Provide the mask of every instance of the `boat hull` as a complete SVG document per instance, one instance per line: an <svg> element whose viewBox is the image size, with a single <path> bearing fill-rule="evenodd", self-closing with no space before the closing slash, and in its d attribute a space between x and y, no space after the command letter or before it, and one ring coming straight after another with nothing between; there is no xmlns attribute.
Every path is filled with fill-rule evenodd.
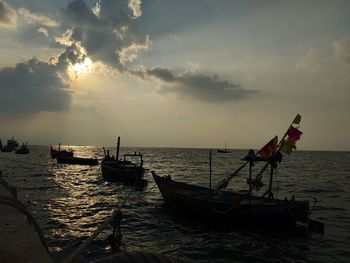
<svg viewBox="0 0 350 263"><path fill-rule="evenodd" d="M74 153L73 151L61 150L56 150L51 147L50 150L51 158L54 159L58 157L58 156L65 157L73 157Z"/></svg>
<svg viewBox="0 0 350 263"><path fill-rule="evenodd" d="M98 164L98 162L96 158L85 158L75 157L71 157L61 156L59 155L55 158L57 158L57 163L64 164L70 164L85 165L89 165L94 166Z"/></svg>
<svg viewBox="0 0 350 263"><path fill-rule="evenodd" d="M128 185L142 186L146 186L147 185L147 181L143 178L145 170L142 167L133 165L118 165L114 164L110 165L102 160L101 167L103 179L110 182L121 182Z"/></svg>
<svg viewBox="0 0 350 263"><path fill-rule="evenodd" d="M29 154L29 149L21 149L23 148L20 149L15 151L16 154Z"/></svg>
<svg viewBox="0 0 350 263"><path fill-rule="evenodd" d="M293 202L282 200L274 200L258 197L253 197L249 198L246 193L241 193L229 191L224 191L219 195L211 195L208 188L191 185L174 181L169 178L159 176L152 172L155 181L163 197L166 206L182 214L197 217L203 219L225 221L233 223L237 223L247 225L257 224L276 227L290 227L295 226L296 221L307 222L308 218L309 205L308 201L298 202Z"/></svg>

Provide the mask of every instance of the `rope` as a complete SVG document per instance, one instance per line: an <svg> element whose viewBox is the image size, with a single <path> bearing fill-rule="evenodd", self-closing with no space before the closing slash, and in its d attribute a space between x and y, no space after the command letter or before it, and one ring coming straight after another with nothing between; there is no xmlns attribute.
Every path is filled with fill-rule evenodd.
<svg viewBox="0 0 350 263"><path fill-rule="evenodd" d="M246 199L250 196L250 193L249 193L245 195L243 199L242 197L241 201L240 199L238 203L234 204L228 209L225 211L220 211L214 208L212 208L213 211L219 214L225 214L229 213L232 209L236 208L241 202L242 201Z"/></svg>
<svg viewBox="0 0 350 263"><path fill-rule="evenodd" d="M35 230L38 234L39 238L45 249L49 254L49 250L47 245L43 234L37 222L30 212L21 202L17 200L6 196L0 195L0 203L11 206L15 208L26 216L29 222L34 226Z"/></svg>

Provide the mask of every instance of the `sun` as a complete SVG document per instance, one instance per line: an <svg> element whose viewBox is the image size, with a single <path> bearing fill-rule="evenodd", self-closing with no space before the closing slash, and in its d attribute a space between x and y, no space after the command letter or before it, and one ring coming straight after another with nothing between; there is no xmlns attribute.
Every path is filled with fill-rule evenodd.
<svg viewBox="0 0 350 263"><path fill-rule="evenodd" d="M87 74L91 72L93 64L92 60L90 58L86 57L83 62L77 63L73 65L72 64L71 70L74 75L78 76L82 76Z"/></svg>

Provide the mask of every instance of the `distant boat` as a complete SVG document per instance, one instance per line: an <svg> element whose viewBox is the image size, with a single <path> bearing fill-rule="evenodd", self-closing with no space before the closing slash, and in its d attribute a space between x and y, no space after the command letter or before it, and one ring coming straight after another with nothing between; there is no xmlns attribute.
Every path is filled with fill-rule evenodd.
<svg viewBox="0 0 350 263"><path fill-rule="evenodd" d="M22 147L16 150L15 153L18 154L29 154L29 150L27 142L26 144L23 143Z"/></svg>
<svg viewBox="0 0 350 263"><path fill-rule="evenodd" d="M226 145L226 140L225 143L225 149L224 150L220 149L217 150L218 153L231 153L231 152L227 150Z"/></svg>
<svg viewBox="0 0 350 263"><path fill-rule="evenodd" d="M143 167L143 156L140 152L138 153L135 152L130 154L124 154L124 159L119 161L120 137L118 137L117 150L115 158L109 155L109 151L104 149L104 153L105 157L101 162L102 177L103 175L104 180L111 182L121 182L125 184L139 187L143 187L147 186L147 182L144 178L145 169ZM140 161L138 165L126 159L126 158L133 157L139 158Z"/></svg>
<svg viewBox="0 0 350 263"><path fill-rule="evenodd" d="M18 146L18 142L14 139L14 136L11 136L13 137L9 140L7 140L7 144L4 146L2 146L2 141L1 144L1 152L11 152L15 150Z"/></svg>
<svg viewBox="0 0 350 263"><path fill-rule="evenodd" d="M85 165L89 165L94 166L98 164L98 160L95 158L85 158L70 156L59 155L55 158L57 158L57 163L64 164L72 164Z"/></svg>
<svg viewBox="0 0 350 263"><path fill-rule="evenodd" d="M60 142L59 145L58 150L52 148L54 147L50 146L50 150L51 158L54 159L58 157L56 156L72 157L73 157L74 153L75 152L71 149L70 148L67 152L67 150L61 150L60 146L61 146Z"/></svg>

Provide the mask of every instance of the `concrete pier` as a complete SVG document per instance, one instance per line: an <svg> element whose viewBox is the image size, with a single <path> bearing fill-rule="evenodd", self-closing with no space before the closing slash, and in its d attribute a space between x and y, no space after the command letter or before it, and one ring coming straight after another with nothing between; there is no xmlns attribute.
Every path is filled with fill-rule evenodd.
<svg viewBox="0 0 350 263"><path fill-rule="evenodd" d="M19 200L17 200L15 188L10 186L2 177L2 174L0 170L0 262L16 263L21 262L52 262L52 261L42 241L40 240L39 235L35 228L35 222L28 216L26 208Z"/></svg>

